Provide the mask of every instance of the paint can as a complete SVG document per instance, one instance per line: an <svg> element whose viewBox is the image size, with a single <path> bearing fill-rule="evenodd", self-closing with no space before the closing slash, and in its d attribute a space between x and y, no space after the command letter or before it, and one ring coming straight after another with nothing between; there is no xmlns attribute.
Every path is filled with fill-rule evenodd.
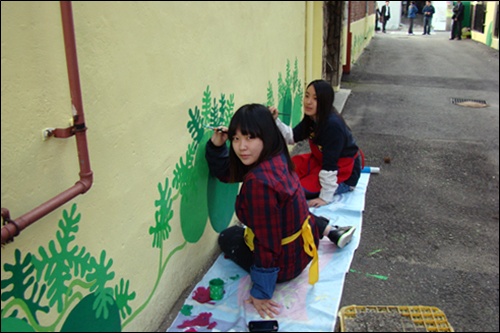
<svg viewBox="0 0 500 333"><path fill-rule="evenodd" d="M223 298L224 290L224 282L221 278L216 278L209 281L209 285L210 297L213 300L220 300Z"/></svg>
<svg viewBox="0 0 500 333"><path fill-rule="evenodd" d="M374 167L366 166L360 171L363 173L378 173L380 172L380 168L378 167Z"/></svg>

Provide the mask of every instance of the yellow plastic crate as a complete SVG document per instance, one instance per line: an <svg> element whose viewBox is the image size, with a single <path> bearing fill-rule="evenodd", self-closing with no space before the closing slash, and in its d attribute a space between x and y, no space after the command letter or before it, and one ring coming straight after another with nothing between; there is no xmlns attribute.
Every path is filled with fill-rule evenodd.
<svg viewBox="0 0 500 333"><path fill-rule="evenodd" d="M340 332L346 332L349 325L349 321L355 320L359 313L377 313L384 314L399 313L403 319L407 318L411 320L405 320L405 324L412 323L413 327L408 329L408 326L401 325L401 331L426 332L454 332L445 315L441 310L435 307L423 306L365 306L350 305L341 308L339 312L339 324Z"/></svg>

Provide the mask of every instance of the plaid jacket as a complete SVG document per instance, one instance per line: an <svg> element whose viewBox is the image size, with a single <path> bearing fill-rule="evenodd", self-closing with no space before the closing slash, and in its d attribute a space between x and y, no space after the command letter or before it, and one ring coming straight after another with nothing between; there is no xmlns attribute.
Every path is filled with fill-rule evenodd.
<svg viewBox="0 0 500 333"><path fill-rule="evenodd" d="M245 177L235 204L235 209L238 219L255 233L254 246L254 266L251 271L251 275L254 286L251 291L252 296L262 299L271 298L276 282L283 282L294 278L300 274L312 259L304 250L302 237L298 238L293 242L284 246L281 245L281 240L292 235L301 229L303 223L309 214L309 208L297 174L289 172L288 166L284 155L278 155L254 167ZM226 146L216 147L209 141L206 148L206 154L211 172L222 181L227 181L228 166ZM317 247L319 243L319 236L313 215L309 221Z"/></svg>

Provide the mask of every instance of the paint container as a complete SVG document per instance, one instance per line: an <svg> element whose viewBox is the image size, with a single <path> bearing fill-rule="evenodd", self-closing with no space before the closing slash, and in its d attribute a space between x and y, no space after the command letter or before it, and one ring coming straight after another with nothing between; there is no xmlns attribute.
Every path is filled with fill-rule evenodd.
<svg viewBox="0 0 500 333"><path fill-rule="evenodd" d="M363 173L378 173L380 172L380 168L378 167L374 167L366 166L360 171Z"/></svg>
<svg viewBox="0 0 500 333"><path fill-rule="evenodd" d="M224 282L221 278L216 278L209 281L209 285L210 297L213 300L220 300L223 298L224 290Z"/></svg>

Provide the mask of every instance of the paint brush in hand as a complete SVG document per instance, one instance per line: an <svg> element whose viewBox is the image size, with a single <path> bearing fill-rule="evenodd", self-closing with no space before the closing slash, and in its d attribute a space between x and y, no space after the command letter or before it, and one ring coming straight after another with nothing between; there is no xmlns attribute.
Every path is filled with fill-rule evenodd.
<svg viewBox="0 0 500 333"><path fill-rule="evenodd" d="M219 127L207 125L204 125L204 128L213 130L219 132L223 133L227 133L227 130L224 129Z"/></svg>

